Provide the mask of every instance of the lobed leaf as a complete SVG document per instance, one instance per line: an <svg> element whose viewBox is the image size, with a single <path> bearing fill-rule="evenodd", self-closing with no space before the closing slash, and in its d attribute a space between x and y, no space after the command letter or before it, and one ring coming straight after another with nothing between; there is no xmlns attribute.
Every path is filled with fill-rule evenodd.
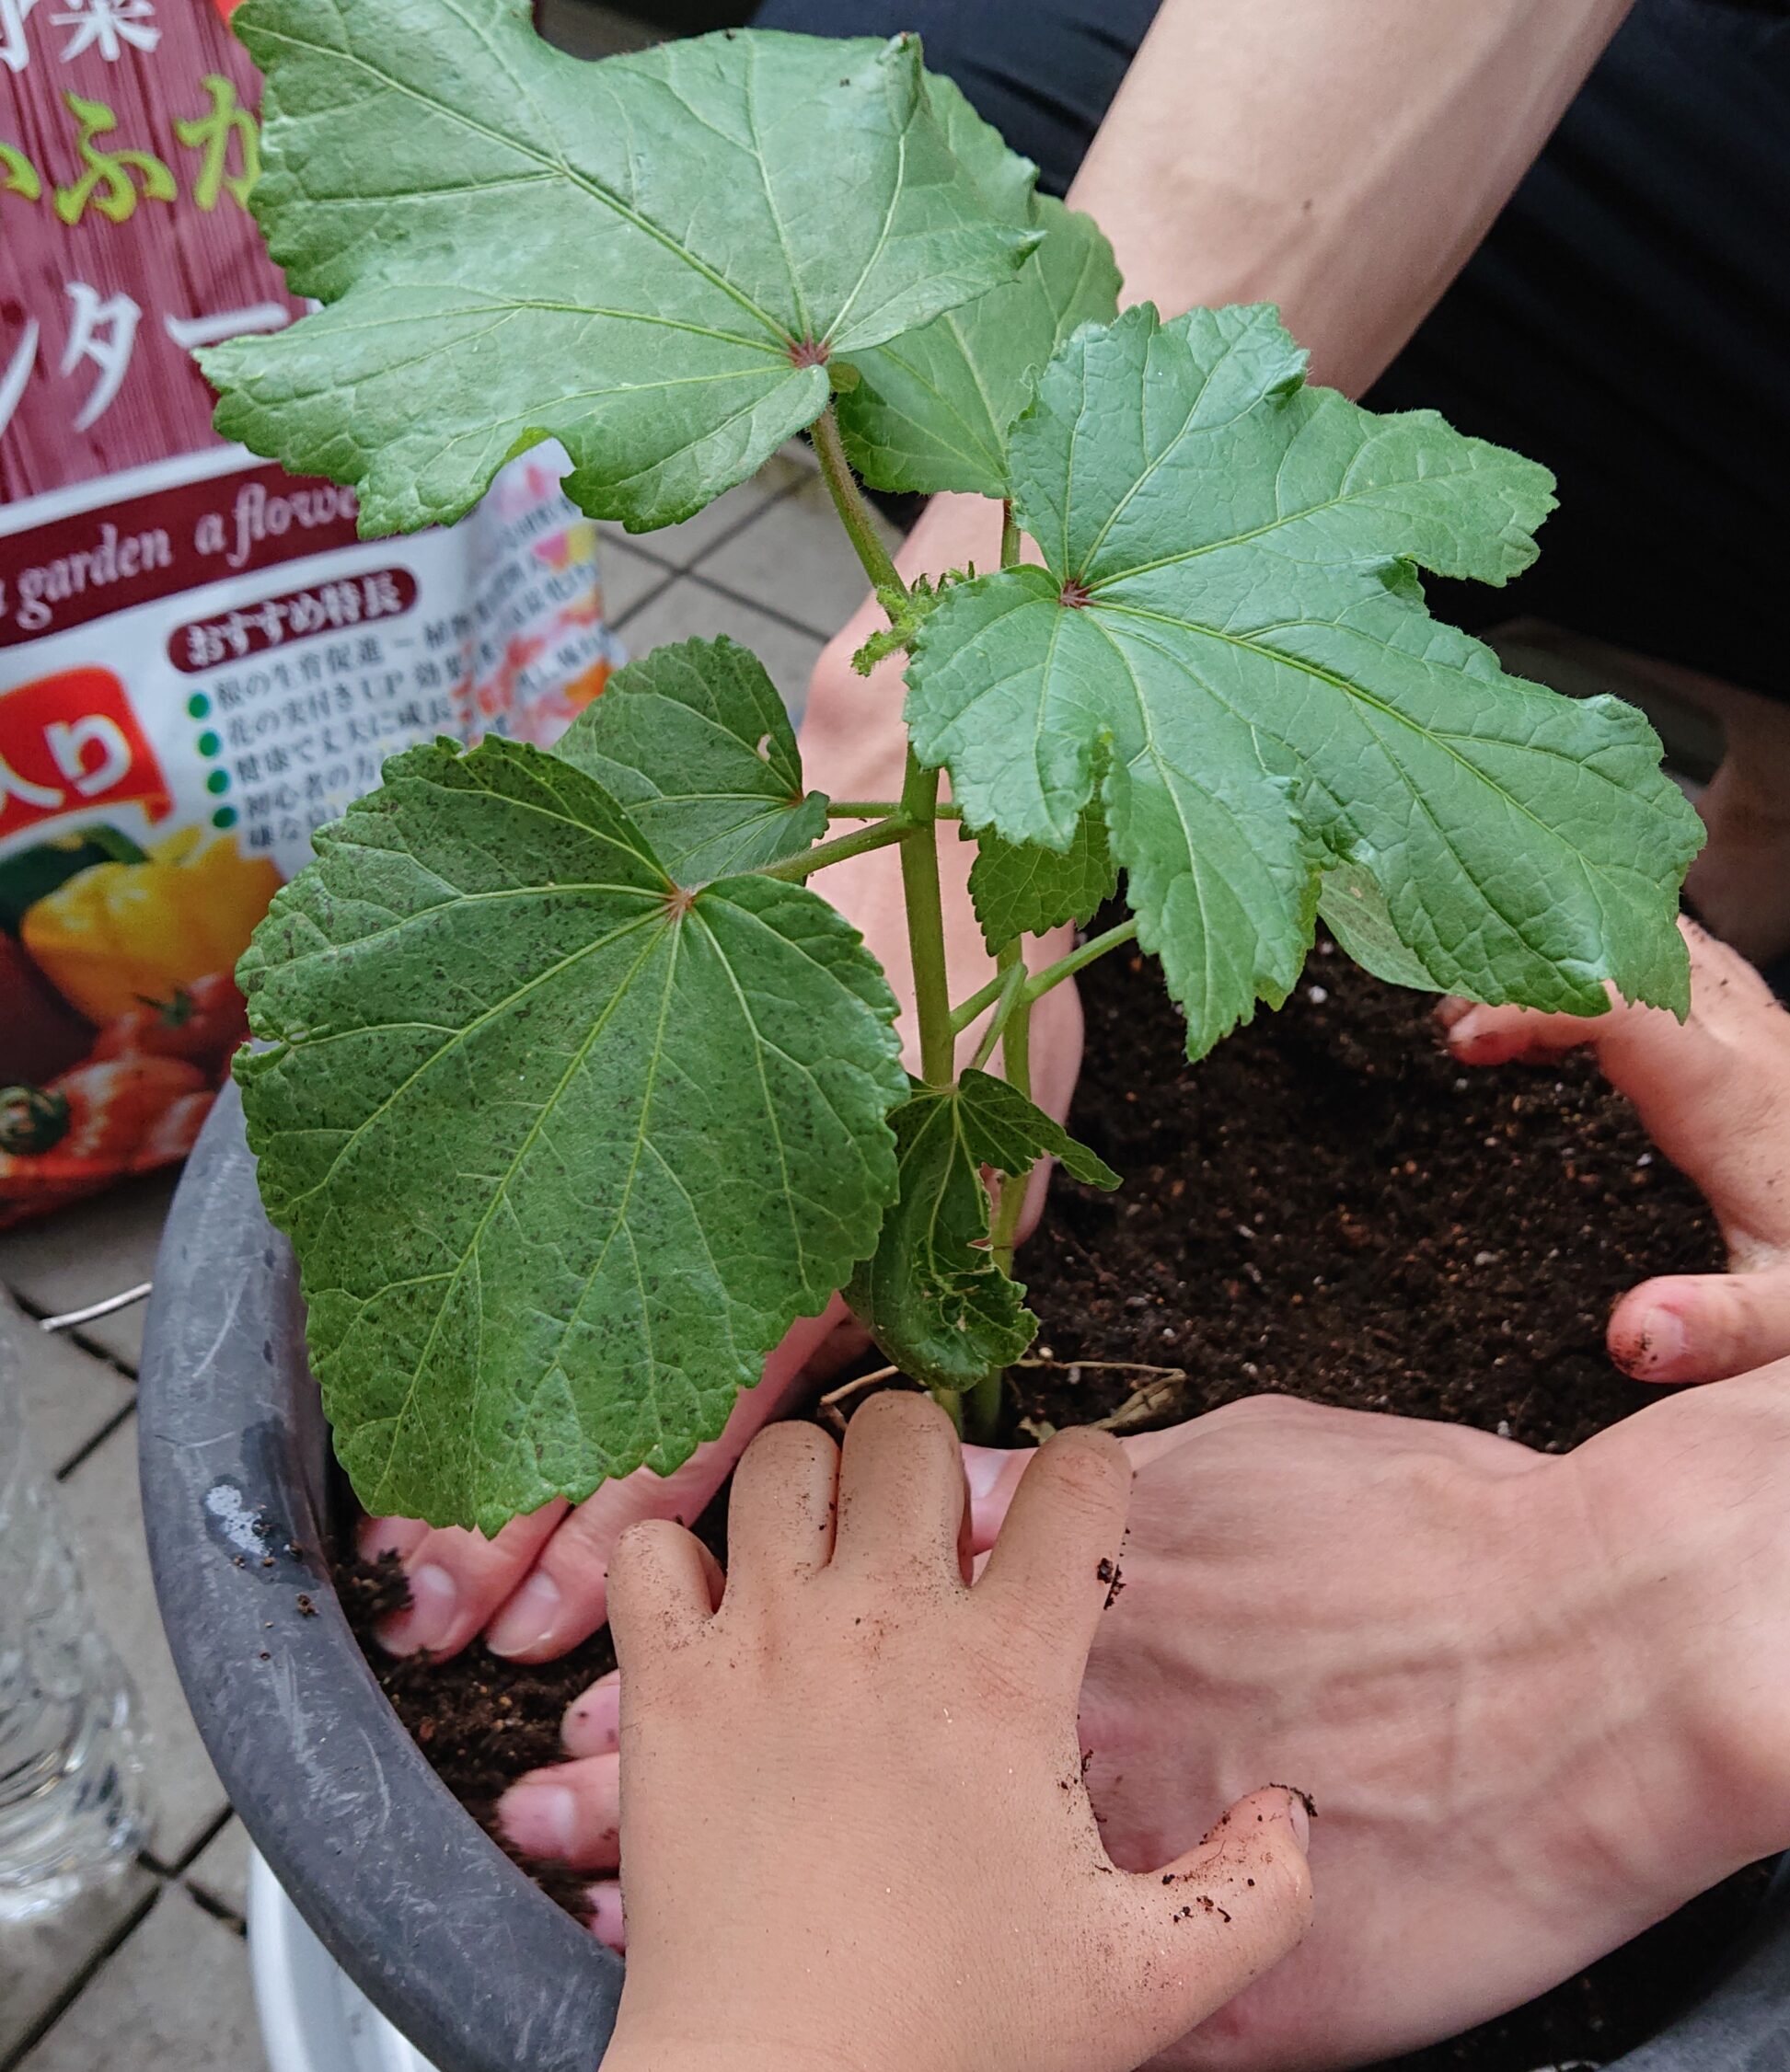
<svg viewBox="0 0 1790 2072"><path fill-rule="evenodd" d="M441 742L389 760L384 785L317 837L318 859L280 893L239 968L255 1033L270 1048L239 1055L237 1068L264 1203L298 1249L312 1356L340 1455L366 1508L483 1528L643 1465L666 1473L713 1434L796 1315L815 1314L872 1246L897 1178L888 1111L906 1099L888 986L854 929L811 891L753 875L680 891L635 823L587 772L537 749L492 739L467 754Z"/></svg>
<svg viewBox="0 0 1790 2072"><path fill-rule="evenodd" d="M846 1290L849 1303L887 1356L913 1378L933 1388L965 1390L1020 1358L1033 1341L1037 1320L1023 1306L1024 1288L1001 1269L989 1249L989 1200L981 1171L986 1166L1010 1176L1023 1174L1040 1157L1057 1156L1077 1177L1101 1187L1117 1186L1117 1175L1007 1082L971 1069L955 1087L940 1089L915 1083L911 1098L893 1117L897 1144L898 1191L872 1257L861 1262Z"/></svg>
<svg viewBox="0 0 1790 2072"><path fill-rule="evenodd" d="M803 791L799 750L786 708L762 663L749 650L724 638L663 646L618 671L558 742L555 753L594 777L627 811L672 879L686 886L774 862L810 847L826 827L826 795Z"/></svg>
<svg viewBox="0 0 1790 2072"><path fill-rule="evenodd" d="M988 830L981 834L968 882L972 904L991 950L1026 934L1045 934L1069 921L1086 922L1113 893L1118 881L1101 807L1096 800L1078 817L1068 850L1059 853L1038 843L1011 844Z"/></svg>
<svg viewBox="0 0 1790 2072"><path fill-rule="evenodd" d="M217 429L295 469L357 485L364 533L405 530L461 516L514 453L553 436L572 457L567 490L586 512L641 530L678 522L754 470L827 404L827 357L849 360L1011 278L1038 234L991 219L930 107L917 39L837 40L732 29L594 63L559 52L537 36L526 0L245 0L233 23L266 76L262 168L250 202L293 290L329 305L283 332L212 347L200 362L221 392Z"/></svg>
<svg viewBox="0 0 1790 2072"><path fill-rule="evenodd" d="M1166 326L1144 305L1103 329L1085 328L1057 354L1012 438L1016 506L1048 565L1004 571L950 591L918 632L907 714L921 759L948 766L966 825L1067 854L1097 792L1144 946L1161 956L1197 1057L1264 998L1283 1000L1309 947L1322 873L1349 866L1374 887L1406 973L1479 999L1599 1013L1608 978L1626 996L1684 1010L1689 979L1675 921L1678 884L1701 836L1695 815L1658 768L1658 742L1641 716L1610 698L1575 702L1504 674L1489 650L1427 616L1415 568L1499 583L1527 566L1553 496L1545 470L1418 412L1383 418L1303 382L1303 358L1269 308L1198 309Z"/></svg>
<svg viewBox="0 0 1790 2072"><path fill-rule="evenodd" d="M959 161L976 182L992 220L1039 235L1040 241L1013 279L896 340L853 355L859 385L838 399L837 415L849 458L865 482L888 491L965 490L1003 498L1009 493L1008 436L1056 350L1085 321L1108 321L1116 315L1120 276L1109 245L1093 220L1034 191L1035 167L1010 151L950 80L929 79L933 107Z"/></svg>

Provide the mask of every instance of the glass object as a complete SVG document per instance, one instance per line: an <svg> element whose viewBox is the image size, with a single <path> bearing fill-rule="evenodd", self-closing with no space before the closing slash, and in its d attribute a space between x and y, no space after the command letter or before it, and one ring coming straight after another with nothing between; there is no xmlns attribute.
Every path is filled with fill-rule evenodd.
<svg viewBox="0 0 1790 2072"><path fill-rule="evenodd" d="M65 1533L54 1488L35 1466L24 1427L21 1383L25 1362L32 1356L32 1326L0 1295L0 1921L23 1919L65 1904L76 1892L128 1865L146 1836L139 1792L142 1752L135 1698L121 1664L94 1624Z"/></svg>

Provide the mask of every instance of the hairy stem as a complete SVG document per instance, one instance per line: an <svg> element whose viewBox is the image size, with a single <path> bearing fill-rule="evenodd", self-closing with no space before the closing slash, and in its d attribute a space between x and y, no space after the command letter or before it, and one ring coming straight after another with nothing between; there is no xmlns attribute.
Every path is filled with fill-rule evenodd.
<svg viewBox="0 0 1790 2072"><path fill-rule="evenodd" d="M1027 1099L1031 1095L1029 1042L1032 994L1022 976L1024 969L1021 944L1017 940L1003 947L999 959L1020 975L1004 1016L997 1016L997 1030L1001 1044L1004 1077ZM991 1248L994 1260L1003 1272L1010 1273L1017 1234L1031 1168L1003 1179L991 1231Z"/></svg>
<svg viewBox="0 0 1790 2072"><path fill-rule="evenodd" d="M952 1025L954 1033L960 1033L988 1007L1001 998L1008 988L1008 973L998 971L995 977L952 1010Z"/></svg>
<svg viewBox="0 0 1790 2072"><path fill-rule="evenodd" d="M984 1069L999 1041L1025 978L1023 962L1015 955L1011 960L1005 958L994 982L991 997L999 1002L999 1007L981 1039L972 1063L972 1069ZM953 1029L958 1030L966 1024L959 1021L960 1009L953 1013ZM974 999L965 1006L976 1006Z"/></svg>
<svg viewBox="0 0 1790 2072"><path fill-rule="evenodd" d="M1000 565L1003 570L1014 568L1019 564L1022 535L1014 514L1011 498L1002 501L1002 529L1000 549Z"/></svg>
<svg viewBox="0 0 1790 2072"><path fill-rule="evenodd" d="M1138 923L1134 919L1115 927L1091 939L1034 976L1024 988L1024 997L1028 1005L1104 954L1136 938Z"/></svg>
<svg viewBox="0 0 1790 2072"><path fill-rule="evenodd" d="M829 800L827 810L828 819L872 819L896 814L900 810L898 800ZM961 809L951 801L941 801L935 808L935 816L941 820L954 820L961 817Z"/></svg>
<svg viewBox="0 0 1790 2072"><path fill-rule="evenodd" d="M829 405L811 428L811 436L823 475L845 530L880 602L889 612L907 595L906 587L877 531L872 512L847 462L833 405Z"/></svg>
<svg viewBox="0 0 1790 2072"><path fill-rule="evenodd" d="M909 746L900 812L909 825L902 838L900 855L921 1056L921 1077L928 1085L944 1088L954 1078L954 1033L952 1024L937 842L937 795L941 773L923 767Z"/></svg>
<svg viewBox="0 0 1790 2072"><path fill-rule="evenodd" d="M799 882L827 866L905 839L913 829L913 823L897 809L886 818L853 833L825 841L808 850L764 867L758 874L783 881Z"/></svg>

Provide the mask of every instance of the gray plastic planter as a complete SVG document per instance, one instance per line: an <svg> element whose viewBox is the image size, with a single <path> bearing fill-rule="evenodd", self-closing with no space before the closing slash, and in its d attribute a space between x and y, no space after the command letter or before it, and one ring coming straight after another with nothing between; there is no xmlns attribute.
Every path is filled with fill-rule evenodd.
<svg viewBox="0 0 1790 2072"><path fill-rule="evenodd" d="M287 1248L262 1216L234 1089L220 1099L179 1190L158 1260L141 1384L141 1468L152 1564L163 1618L188 1698L211 1755L252 1838L313 1930L366 1996L443 2072L590 2072L612 2027L621 1967L507 1862L439 1783L367 1671L335 1596L320 1549L328 1543L326 1434L305 1360L295 1270ZM1663 2035L1621 2061L1624 2072L1790 2072L1790 1882L1781 1871L1751 1940L1701 2005Z"/></svg>

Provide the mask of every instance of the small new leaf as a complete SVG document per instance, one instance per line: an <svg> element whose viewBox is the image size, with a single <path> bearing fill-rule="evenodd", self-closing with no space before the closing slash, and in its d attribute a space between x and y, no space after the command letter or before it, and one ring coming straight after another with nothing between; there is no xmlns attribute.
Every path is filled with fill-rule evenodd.
<svg viewBox="0 0 1790 2072"><path fill-rule="evenodd" d="M232 20L266 77L262 169L251 203L293 290L329 305L283 332L213 347L200 362L222 393L217 428L295 469L356 484L368 535L450 521L470 508L506 458L546 438L559 438L574 463L566 489L586 512L640 530L678 522L748 475L827 404L828 363L885 342L1012 277L1037 233L992 220L930 108L917 39L837 40L731 30L591 63L555 51L536 33L525 0L248 0Z"/></svg>
<svg viewBox="0 0 1790 2072"><path fill-rule="evenodd" d="M985 1166L1009 1175L1023 1174L1041 1157L1056 1156L1079 1178L1103 1188L1120 1183L1110 1168L1007 1083L973 1069L954 1087L940 1090L918 1085L895 1117L899 1178L897 1201L885 1218L875 1253L859 1267L847 1289L848 1301L886 1355L912 1378L934 1388L967 1389L1022 1357L1035 1332L1036 1319L1023 1306L1023 1287L1000 1269L989 1249L989 1199L981 1173Z"/></svg>
<svg viewBox="0 0 1790 2072"><path fill-rule="evenodd" d="M977 181L990 216L999 223L1041 234L1041 241L1011 281L887 344L854 355L860 383L839 400L838 418L849 458L871 486L891 491L966 490L999 498L1010 493L1009 430L1032 399L1038 378L1058 347L1084 322L1108 322L1116 313L1120 276L1109 245L1092 220L1033 190L1035 168L1011 152L948 80L929 80L933 105L959 161Z"/></svg>
<svg viewBox="0 0 1790 2072"><path fill-rule="evenodd" d="M1061 853L1035 843L1011 844L991 831L976 837L960 828L963 838L979 840L978 853L970 871L969 891L977 919L991 950L1026 934L1044 934L1069 921L1086 922L1115 891L1117 880L1101 805L1095 798L1078 819L1068 850Z"/></svg>
<svg viewBox="0 0 1790 2072"><path fill-rule="evenodd" d="M964 1072L957 1088L964 1107L964 1131L972 1152L981 1164L1010 1177L1023 1174L1043 1157L1056 1157L1076 1179L1108 1191L1122 1185L1121 1177L1009 1082L973 1068Z"/></svg>
<svg viewBox="0 0 1790 2072"><path fill-rule="evenodd" d="M826 797L803 791L799 752L786 708L764 667L749 650L724 638L662 647L619 671L562 737L554 753L585 770L625 807L670 876L684 887L761 867L808 848L826 827Z"/></svg>
<svg viewBox="0 0 1790 2072"><path fill-rule="evenodd" d="M897 1176L888 1111L907 1099L886 983L854 929L805 888L746 875L681 892L630 818L584 770L537 749L491 739L468 754L437 742L389 760L383 786L316 837L318 858L279 894L239 968L260 1051L238 1054L237 1072L264 1203L299 1256L311 1353L340 1455L366 1509L493 1530L508 1518L644 1465L666 1473L714 1434L795 1316L816 1313L873 1245Z"/></svg>
<svg viewBox="0 0 1790 2072"><path fill-rule="evenodd" d="M878 597L889 617L889 625L868 637L851 657L852 669L867 678L883 660L911 648L919 627L949 585L973 579L973 569L968 572L947 570L935 580L924 574L915 576L902 597Z"/></svg>
<svg viewBox="0 0 1790 2072"><path fill-rule="evenodd" d="M1104 328L1086 328L1057 355L1011 439L1016 511L1047 559L953 589L918 629L906 710L919 757L948 767L966 826L1067 853L1096 793L1145 948L1160 956L1197 1057L1264 999L1285 999L1311 939L1322 872L1349 864L1377 888L1387 927L1430 985L1488 1000L1596 1014L1609 978L1626 996L1684 1010L1689 975L1675 921L1679 881L1701 837L1695 814L1658 767L1658 742L1639 713L1608 697L1576 702L1504 674L1488 649L1427 616L1415 568L1499 583L1526 568L1553 495L1545 470L1420 412L1382 418L1303 381L1303 358L1267 307L1196 310L1165 326L1146 304Z"/></svg>

